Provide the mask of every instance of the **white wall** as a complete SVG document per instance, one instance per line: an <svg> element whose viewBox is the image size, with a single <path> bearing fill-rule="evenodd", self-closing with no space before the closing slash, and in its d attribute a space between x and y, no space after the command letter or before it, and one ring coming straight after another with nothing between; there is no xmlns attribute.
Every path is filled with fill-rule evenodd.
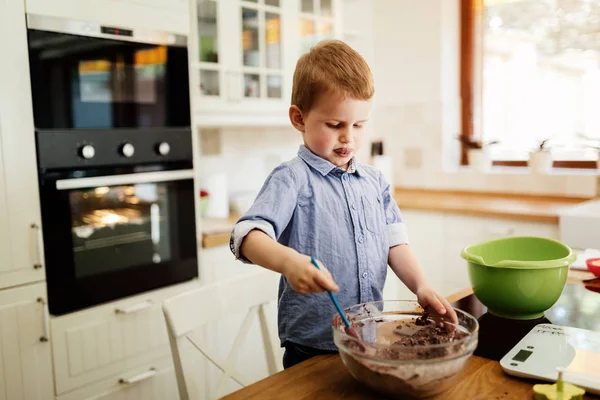
<svg viewBox="0 0 600 400"><path fill-rule="evenodd" d="M460 29L458 0L345 0L344 5L344 40L362 54L373 70L376 90L373 116L368 126L368 136L364 146L358 155L361 162L369 162L370 139L384 137L386 152L394 158L394 184L398 186L439 189L509 192L539 194L595 196L598 178L592 174L560 171L548 176L532 176L526 168L497 168L487 174L478 173L459 167L459 144L456 138L460 131ZM295 156L302 136L291 127L272 128L223 129L221 137L222 162L228 173L230 192L257 190L276 161L283 161Z"/></svg>
<svg viewBox="0 0 600 400"><path fill-rule="evenodd" d="M564 195L594 196L596 192L597 177L591 174L577 174L559 171L549 176L535 176L528 173L527 169L503 168L495 169L491 174L480 174L459 167L459 145L455 138L460 132L460 29L458 0L378 0L374 2L374 35L373 40L375 56L376 102L377 106L375 114L377 133L386 139L388 153L394 157L396 186L412 187Z"/></svg>

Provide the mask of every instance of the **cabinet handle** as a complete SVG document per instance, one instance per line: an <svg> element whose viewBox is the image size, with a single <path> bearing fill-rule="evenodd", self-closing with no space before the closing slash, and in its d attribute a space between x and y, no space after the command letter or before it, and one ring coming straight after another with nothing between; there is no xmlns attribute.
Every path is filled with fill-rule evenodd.
<svg viewBox="0 0 600 400"><path fill-rule="evenodd" d="M150 308L154 305L151 301L146 301L129 307L123 308L119 308L115 309L115 313L118 314L129 314L137 312L145 309Z"/></svg>
<svg viewBox="0 0 600 400"><path fill-rule="evenodd" d="M43 319L43 333L41 337L39 339L40 342L48 342L49 340L49 325L48 310L47 303L44 298L38 296L37 301L37 302L43 305L42 315Z"/></svg>
<svg viewBox="0 0 600 400"><path fill-rule="evenodd" d="M147 371L139 374L129 378L120 378L119 380L119 384L126 385L128 385L140 382L148 379L151 378L157 374L156 368L152 367Z"/></svg>
<svg viewBox="0 0 600 400"><path fill-rule="evenodd" d="M43 261L42 251L41 247L43 242L41 229L39 225L35 223L30 224L30 228L34 230L36 253L36 260L34 260L33 267L35 269L42 269L42 259Z"/></svg>

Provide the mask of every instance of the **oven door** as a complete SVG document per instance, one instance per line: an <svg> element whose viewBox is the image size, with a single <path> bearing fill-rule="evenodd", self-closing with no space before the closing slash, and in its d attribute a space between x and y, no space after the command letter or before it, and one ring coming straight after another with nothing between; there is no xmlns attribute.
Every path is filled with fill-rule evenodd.
<svg viewBox="0 0 600 400"><path fill-rule="evenodd" d="M35 126L39 129L93 129L171 127L190 127L190 114L187 43L185 37L162 32L106 27L95 23L28 14L27 18L30 73Z"/></svg>
<svg viewBox="0 0 600 400"><path fill-rule="evenodd" d="M41 189L42 218L50 313L58 315L109 301L192 279L198 276L197 249L194 208L193 169L52 180L42 180Z"/></svg>

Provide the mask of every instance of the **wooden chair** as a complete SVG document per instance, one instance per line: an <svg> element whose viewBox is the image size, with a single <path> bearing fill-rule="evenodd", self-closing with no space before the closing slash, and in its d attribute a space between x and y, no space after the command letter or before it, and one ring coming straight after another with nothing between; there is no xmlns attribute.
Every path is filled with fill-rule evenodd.
<svg viewBox="0 0 600 400"><path fill-rule="evenodd" d="M198 374L193 372L185 349L190 349L190 344L223 373L216 386L216 398L222 396L230 378L242 386L247 386L253 382L239 372L235 367L235 362L255 315L258 314L269 376L281 370L281 363L277 358L280 353L277 337L274 333L275 324L267 321L266 305L277 298L279 274L263 269L231 279L209 284L173 297L164 301L163 310L166 321L179 392L181 400L206 400L206 388L200 388L195 380ZM210 323L215 323L226 315L237 313L244 310L248 311L226 360L221 359L205 345L195 332Z"/></svg>

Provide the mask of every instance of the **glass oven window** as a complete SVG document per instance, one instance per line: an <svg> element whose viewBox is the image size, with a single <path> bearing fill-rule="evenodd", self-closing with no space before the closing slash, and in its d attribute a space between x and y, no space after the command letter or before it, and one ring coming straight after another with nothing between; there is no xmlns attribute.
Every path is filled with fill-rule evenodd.
<svg viewBox="0 0 600 400"><path fill-rule="evenodd" d="M157 45L79 36L29 29L29 55L35 124L37 129L98 129L164 127L185 127L190 125L187 49L183 47Z"/></svg>
<svg viewBox="0 0 600 400"><path fill-rule="evenodd" d="M71 232L73 243L73 253L76 277L81 278L118 270L170 261L171 257L171 248L168 187L166 183L145 183L125 186L98 187L90 189L74 190L69 193L72 225Z"/></svg>

